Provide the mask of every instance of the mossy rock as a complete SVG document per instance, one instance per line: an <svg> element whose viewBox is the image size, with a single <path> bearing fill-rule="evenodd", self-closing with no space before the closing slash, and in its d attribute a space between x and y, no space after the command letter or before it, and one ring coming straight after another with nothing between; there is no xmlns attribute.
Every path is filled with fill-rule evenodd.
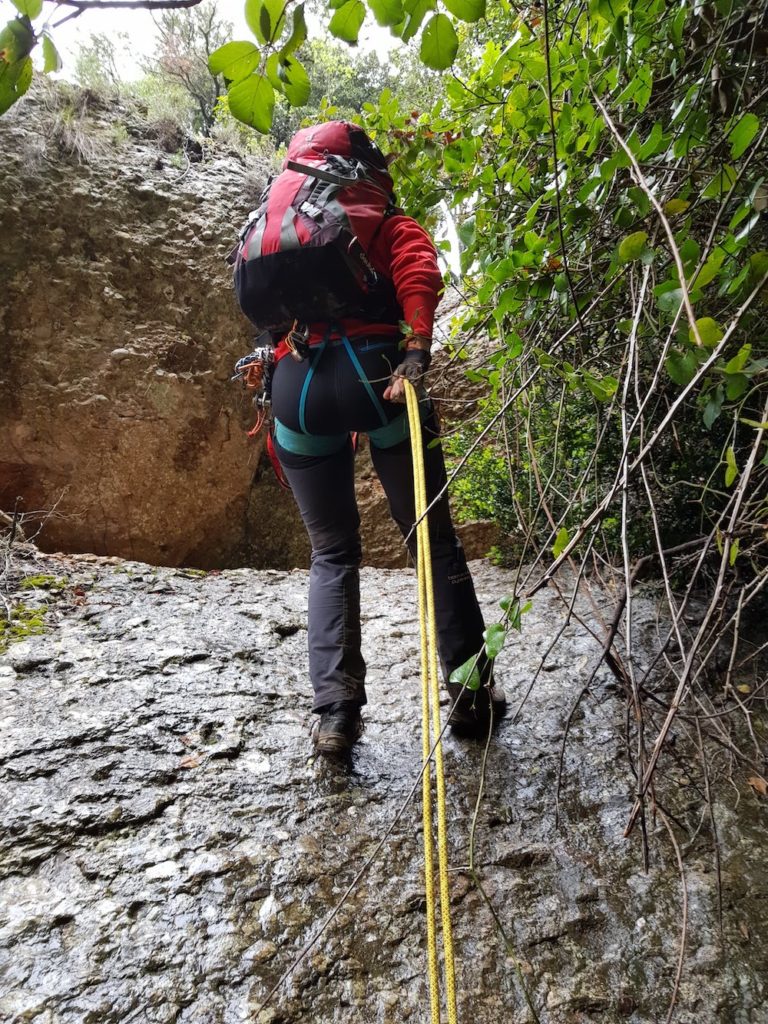
<svg viewBox="0 0 768 1024"><path fill-rule="evenodd" d="M31 636L43 634L46 630L45 619L47 608L32 608L22 603L17 603L12 607L9 619L0 618L0 653L4 653L12 643L23 641Z"/></svg>

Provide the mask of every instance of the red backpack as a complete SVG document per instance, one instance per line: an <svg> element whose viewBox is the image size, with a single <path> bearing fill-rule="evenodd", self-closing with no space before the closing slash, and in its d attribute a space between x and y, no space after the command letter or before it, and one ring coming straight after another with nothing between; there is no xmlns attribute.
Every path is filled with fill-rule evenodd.
<svg viewBox="0 0 768 1024"><path fill-rule="evenodd" d="M396 208L384 157L360 127L347 122L331 122L300 130L291 142L283 171L267 185L259 208L251 214L233 256L235 286L241 309L257 327L275 332L288 329L296 321L303 324L359 318L378 323L398 323L403 317L391 281L374 268L367 254L386 217L401 211Z"/></svg>

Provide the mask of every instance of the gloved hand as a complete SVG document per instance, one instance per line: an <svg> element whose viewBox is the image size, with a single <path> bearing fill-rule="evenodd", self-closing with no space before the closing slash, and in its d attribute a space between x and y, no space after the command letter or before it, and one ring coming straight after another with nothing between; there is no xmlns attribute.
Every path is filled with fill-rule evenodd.
<svg viewBox="0 0 768 1024"><path fill-rule="evenodd" d="M393 371L390 382L383 395L385 400L400 403L405 403L405 390L402 382L403 378L409 380L416 388L420 396L423 392L423 380L431 362L431 355L428 348L414 347L409 347L404 354L402 362ZM425 338L423 343L430 344Z"/></svg>

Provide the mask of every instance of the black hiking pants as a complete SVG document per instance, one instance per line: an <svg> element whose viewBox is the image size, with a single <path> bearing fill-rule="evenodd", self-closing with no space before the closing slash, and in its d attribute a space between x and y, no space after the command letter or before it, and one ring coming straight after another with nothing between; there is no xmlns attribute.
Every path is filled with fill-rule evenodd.
<svg viewBox="0 0 768 1024"><path fill-rule="evenodd" d="M333 340L300 364L285 356L275 367L272 395L276 426L275 447L312 544L308 620L309 660L315 712L338 700L366 701L364 684L366 667L361 650L359 568L361 560L360 521L354 491L354 452L349 433L355 431L369 433L372 461L386 494L392 516L405 537L411 532L415 516L410 442L404 405L386 402L382 396L392 370L402 359L395 339L370 338L349 343ZM482 648L484 624L463 550L452 525L447 496L443 496L428 516L435 592L435 612L439 651L445 677ZM441 446L428 446L436 437L436 420L429 404L425 403L422 426L427 494L429 502L445 483L446 473ZM402 619L413 622L417 615L416 592L403 594ZM415 558L415 530L407 545Z"/></svg>

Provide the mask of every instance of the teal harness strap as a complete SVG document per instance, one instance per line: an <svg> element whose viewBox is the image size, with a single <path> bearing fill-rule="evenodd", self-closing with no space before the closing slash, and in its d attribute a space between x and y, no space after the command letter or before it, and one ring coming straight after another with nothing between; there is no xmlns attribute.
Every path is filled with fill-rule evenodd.
<svg viewBox="0 0 768 1024"><path fill-rule="evenodd" d="M367 432L371 446L380 449L385 449L393 447L410 437L410 426L408 414L404 412L396 417L385 426ZM431 407L429 402L419 402L419 410L420 420L423 425Z"/></svg>
<svg viewBox="0 0 768 1024"><path fill-rule="evenodd" d="M364 386L379 417L383 426L387 425L388 421L387 417L373 389L353 348L346 335L342 335L342 342L356 371L359 375L360 381Z"/></svg>
<svg viewBox="0 0 768 1024"><path fill-rule="evenodd" d="M300 429L304 434L308 433L305 420L306 404L310 383L323 352L327 346L328 340L327 335L318 347L307 373L304 381L300 397L299 406L299 421Z"/></svg>
<svg viewBox="0 0 768 1024"><path fill-rule="evenodd" d="M295 431L283 424L279 419L275 418L275 440L280 447L293 454L304 456L322 457L334 454L342 449L349 441L349 433L329 435L312 435Z"/></svg>

